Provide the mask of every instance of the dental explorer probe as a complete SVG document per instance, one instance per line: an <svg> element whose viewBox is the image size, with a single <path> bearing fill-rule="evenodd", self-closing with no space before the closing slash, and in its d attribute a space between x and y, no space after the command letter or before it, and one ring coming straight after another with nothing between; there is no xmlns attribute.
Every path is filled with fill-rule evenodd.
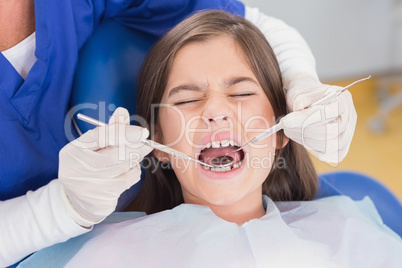
<svg viewBox="0 0 402 268"><path fill-rule="evenodd" d="M211 162L213 165L217 165L213 163L221 163L221 166L227 166L233 163L233 157L228 156L229 153L233 153L243 149L251 144L262 140L284 128L282 121L283 117L279 122L279 123L261 133L252 139L252 140L241 147L231 152L226 153L224 156L214 157ZM334 91L329 94L323 98L306 107L307 108L313 107L318 105L327 103L335 97L339 96L343 92L352 86L362 81L370 79L371 75L362 79L356 81L339 90Z"/></svg>
<svg viewBox="0 0 402 268"><path fill-rule="evenodd" d="M167 146L163 145L151 140L142 140L140 142L160 151L164 152L183 159L193 161L202 165L207 166L211 168L219 167L221 166L215 165L210 165L203 162L195 159L186 154L171 148ZM80 113L77 113L77 118L81 120L96 126L106 126L107 124Z"/></svg>

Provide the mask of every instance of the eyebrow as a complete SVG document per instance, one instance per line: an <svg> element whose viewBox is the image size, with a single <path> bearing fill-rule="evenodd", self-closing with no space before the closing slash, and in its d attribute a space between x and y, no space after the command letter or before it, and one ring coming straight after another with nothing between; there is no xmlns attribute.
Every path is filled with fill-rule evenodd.
<svg viewBox="0 0 402 268"><path fill-rule="evenodd" d="M234 77L225 82L224 86L227 88L236 84L244 82L253 83L251 84L259 85L255 80L249 77Z"/></svg>
<svg viewBox="0 0 402 268"><path fill-rule="evenodd" d="M193 91L202 91L202 88L197 85L193 84L185 84L172 88L174 89L171 89L168 95L168 97L169 97L179 92L180 91L186 90Z"/></svg>
<svg viewBox="0 0 402 268"><path fill-rule="evenodd" d="M195 84L185 84L172 88L167 96L170 97L180 91L187 90L200 92L198 91L203 91L203 88ZM233 77L224 82L224 87L225 89L236 84L244 82L253 83L251 84L259 85L255 80L249 77Z"/></svg>

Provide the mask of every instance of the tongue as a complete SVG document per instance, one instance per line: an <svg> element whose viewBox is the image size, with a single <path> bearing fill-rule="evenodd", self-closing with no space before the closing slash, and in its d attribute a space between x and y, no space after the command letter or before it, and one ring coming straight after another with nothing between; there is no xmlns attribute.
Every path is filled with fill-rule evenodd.
<svg viewBox="0 0 402 268"><path fill-rule="evenodd" d="M216 157L223 156L228 152L228 156L232 157L234 159L234 163L236 163L241 160L241 155L242 153L240 151L236 152L232 152L238 148L239 147L229 146L228 147L218 148L208 148L203 150L200 156L200 160L207 164L211 164L211 160Z"/></svg>

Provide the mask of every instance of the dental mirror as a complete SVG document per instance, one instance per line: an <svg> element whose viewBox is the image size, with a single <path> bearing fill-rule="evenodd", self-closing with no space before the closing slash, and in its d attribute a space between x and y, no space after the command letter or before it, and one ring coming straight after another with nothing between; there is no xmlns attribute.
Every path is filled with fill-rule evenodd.
<svg viewBox="0 0 402 268"><path fill-rule="evenodd" d="M231 156L225 155L221 156L219 156L214 158L211 160L211 164L216 167L223 167L230 166L234 161L234 160Z"/></svg>

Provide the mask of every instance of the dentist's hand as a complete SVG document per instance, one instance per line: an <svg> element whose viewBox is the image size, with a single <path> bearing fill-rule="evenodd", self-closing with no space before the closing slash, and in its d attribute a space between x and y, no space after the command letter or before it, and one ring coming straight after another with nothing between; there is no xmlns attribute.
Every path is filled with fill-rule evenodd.
<svg viewBox="0 0 402 268"><path fill-rule="evenodd" d="M346 90L335 99L329 103L305 109L313 103L321 99L328 94L340 87L323 84L313 78L305 76L293 80L287 86L287 101L288 105L294 112L287 115L283 121L285 135L310 150L320 160L332 163L338 163L344 159L349 149L353 136L356 124L357 117L350 92Z"/></svg>
<svg viewBox="0 0 402 268"><path fill-rule="evenodd" d="M139 142L149 136L149 131L144 128L129 125L130 121L128 111L119 107L112 116L107 126L96 128L87 132L77 139L68 144L59 153L59 179L62 187L64 202L69 214L78 225L88 227L100 222L115 210L119 196L127 189L140 180L141 171L140 162L153 149Z"/></svg>

